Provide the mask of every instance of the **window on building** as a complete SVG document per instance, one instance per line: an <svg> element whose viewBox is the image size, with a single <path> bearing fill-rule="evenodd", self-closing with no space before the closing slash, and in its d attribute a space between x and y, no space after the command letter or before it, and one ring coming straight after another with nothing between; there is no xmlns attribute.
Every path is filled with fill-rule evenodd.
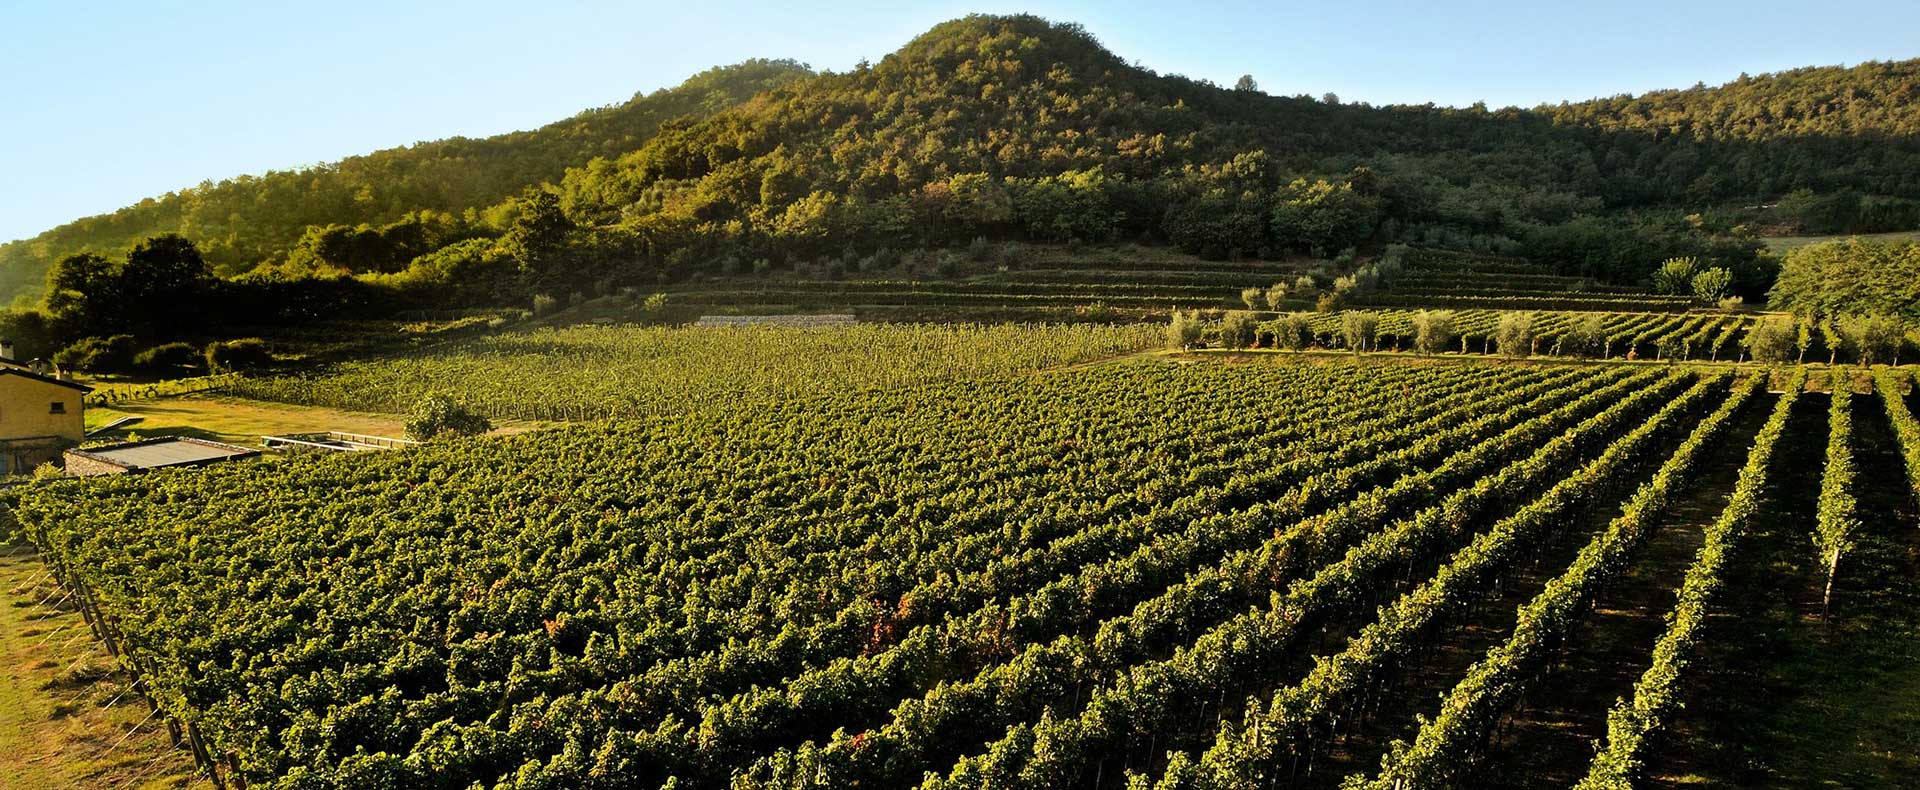
<svg viewBox="0 0 1920 790"><path fill-rule="evenodd" d="M66 404L62 401L56 401L51 403L50 408L50 414L66 414Z"/></svg>

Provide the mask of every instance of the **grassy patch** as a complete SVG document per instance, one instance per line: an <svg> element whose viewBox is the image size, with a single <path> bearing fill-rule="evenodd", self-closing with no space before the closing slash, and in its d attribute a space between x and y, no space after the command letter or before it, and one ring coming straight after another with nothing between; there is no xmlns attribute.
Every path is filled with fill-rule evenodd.
<svg viewBox="0 0 1920 790"><path fill-rule="evenodd" d="M89 431L126 417L139 417L138 421L93 438L98 439L119 439L135 434L142 437L185 436L248 445L257 445L260 436L327 431L338 431L400 438L404 432L403 416L258 401L229 396L206 394L157 399L88 409L84 418ZM521 421L495 421L502 432L520 432L540 426L536 423Z"/></svg>
<svg viewBox="0 0 1920 790"><path fill-rule="evenodd" d="M31 552L17 547L0 547L0 596L25 606L0 606L0 786L12 790L80 790L84 788L129 788L143 790L212 787L196 775L189 752L171 747L163 724L150 717L145 701L128 689L129 680L88 632L80 616L68 606L54 606L58 599ZM37 614L39 626L25 626Z"/></svg>
<svg viewBox="0 0 1920 790"><path fill-rule="evenodd" d="M361 413L260 402L220 395L190 395L87 409L86 420L89 431L125 417L136 417L140 420L98 438L120 438L132 433L143 437L184 436L247 444L256 443L260 435L267 435L335 430L376 435L399 436L403 431L403 420L396 416Z"/></svg>

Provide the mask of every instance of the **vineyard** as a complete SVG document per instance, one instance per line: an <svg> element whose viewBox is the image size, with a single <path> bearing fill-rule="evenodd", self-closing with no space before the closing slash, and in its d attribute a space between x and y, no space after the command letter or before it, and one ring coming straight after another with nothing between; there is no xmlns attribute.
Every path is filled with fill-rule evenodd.
<svg viewBox="0 0 1920 790"><path fill-rule="evenodd" d="M1306 356L1281 364L1114 363L1025 372L1157 341L1123 331L1053 334L957 371L906 360L899 378L874 377L861 361L812 377L753 370L822 351L803 330L714 333L744 361L717 361L745 393L700 410L661 407L714 391L644 391L644 368L613 372L603 389L572 379L536 385L560 364L606 369L595 345L612 336L665 372L704 361L655 330L594 330L498 337L463 347L447 365L340 373L343 383L263 382L314 397L399 398L540 342L549 366L465 393L495 409L547 399L597 409L624 388L637 418L371 456L318 458L25 488L7 495L13 519L196 758L226 787L333 788L1058 788L1463 787L1504 775L1525 755L1563 755L1540 773L1592 788L1636 787L1674 756L1675 724L1701 698L1699 657L1714 644L1731 573L1768 500L1819 495L1821 519L1782 526L1821 582L1851 596L1875 536L1896 528L1872 507L1920 494L1920 441L1910 372L1884 368L1810 377L1803 371L1535 364L1374 365ZM1598 685L1567 727L1544 723L1571 677ZM1797 463L1831 469L1820 492L1781 488L1777 475ZM1632 591L1650 591L1640 632L1607 619ZM1626 643L1604 672L1581 659L1588 644ZM1857 453L1899 447L1891 468ZM1783 438L1815 450L1781 460ZM921 337L930 357L953 338Z"/></svg>
<svg viewBox="0 0 1920 790"><path fill-rule="evenodd" d="M1083 324L1033 327L972 325L937 326L871 325L819 328L760 326L664 328L582 326L487 336L390 356L343 362L318 373L242 380L229 386L229 392L258 399L356 410L404 413L429 393L456 393L467 405L491 417L539 420L571 420L642 416L769 401L773 399L842 390L890 389L926 383L1017 373L1108 358L1160 346L1162 334L1156 326Z"/></svg>
<svg viewBox="0 0 1920 790"><path fill-rule="evenodd" d="M1592 312L1531 312L1526 349L1500 349L1497 338L1505 311L1475 309L1452 311L1455 339L1449 351L1471 354L1505 354L1517 356L1577 356L1712 361L1740 359L1745 330L1754 320L1746 316L1711 314ZM1366 313L1378 321L1370 348L1381 350L1412 350L1415 339L1414 319L1418 310L1384 310ZM1346 338L1346 313L1313 314L1307 322L1315 344L1328 349L1351 348ZM1594 342L1575 340L1583 330Z"/></svg>
<svg viewBox="0 0 1920 790"><path fill-rule="evenodd" d="M1241 291L1282 285L1286 296L1256 305L1267 310L1314 310L1320 293L1326 292L1354 263L1312 259L1209 261L1169 252L1131 246L1066 253L1045 248L1021 248L998 254L1004 262L958 260L947 275L855 272L817 273L813 276L727 277L676 285L665 291L671 303L706 311L847 311L869 320L900 320L903 315L938 320L981 320L981 316L1030 321L1154 319L1173 309L1228 309L1246 305ZM1406 269L1392 283L1349 298L1354 305L1374 308L1423 307L1494 310L1536 310L1683 313L1700 304L1690 297L1654 294L1637 287L1605 284L1586 278L1555 274L1550 268L1520 260L1408 248Z"/></svg>

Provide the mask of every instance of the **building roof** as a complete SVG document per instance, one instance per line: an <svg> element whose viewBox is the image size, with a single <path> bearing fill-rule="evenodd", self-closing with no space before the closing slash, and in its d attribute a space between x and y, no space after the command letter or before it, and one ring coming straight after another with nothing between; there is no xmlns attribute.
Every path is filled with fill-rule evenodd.
<svg viewBox="0 0 1920 790"><path fill-rule="evenodd" d="M0 365L0 375L16 375L29 379L75 389L84 393L91 392L94 388L71 381L64 380L43 374L36 373L29 369L22 367Z"/></svg>
<svg viewBox="0 0 1920 790"><path fill-rule="evenodd" d="M170 437L77 450L69 450L70 454L132 470L196 465L259 456L261 451L240 446L187 437Z"/></svg>

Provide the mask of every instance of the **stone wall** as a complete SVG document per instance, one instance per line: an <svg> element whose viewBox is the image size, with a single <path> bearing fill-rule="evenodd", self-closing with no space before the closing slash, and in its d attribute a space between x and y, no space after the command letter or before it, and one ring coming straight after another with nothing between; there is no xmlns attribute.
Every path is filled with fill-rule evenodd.
<svg viewBox="0 0 1920 790"><path fill-rule="evenodd" d="M124 474L128 472L127 468L89 457L85 455L70 451L65 454L65 471L70 476L94 476L114 474Z"/></svg>

